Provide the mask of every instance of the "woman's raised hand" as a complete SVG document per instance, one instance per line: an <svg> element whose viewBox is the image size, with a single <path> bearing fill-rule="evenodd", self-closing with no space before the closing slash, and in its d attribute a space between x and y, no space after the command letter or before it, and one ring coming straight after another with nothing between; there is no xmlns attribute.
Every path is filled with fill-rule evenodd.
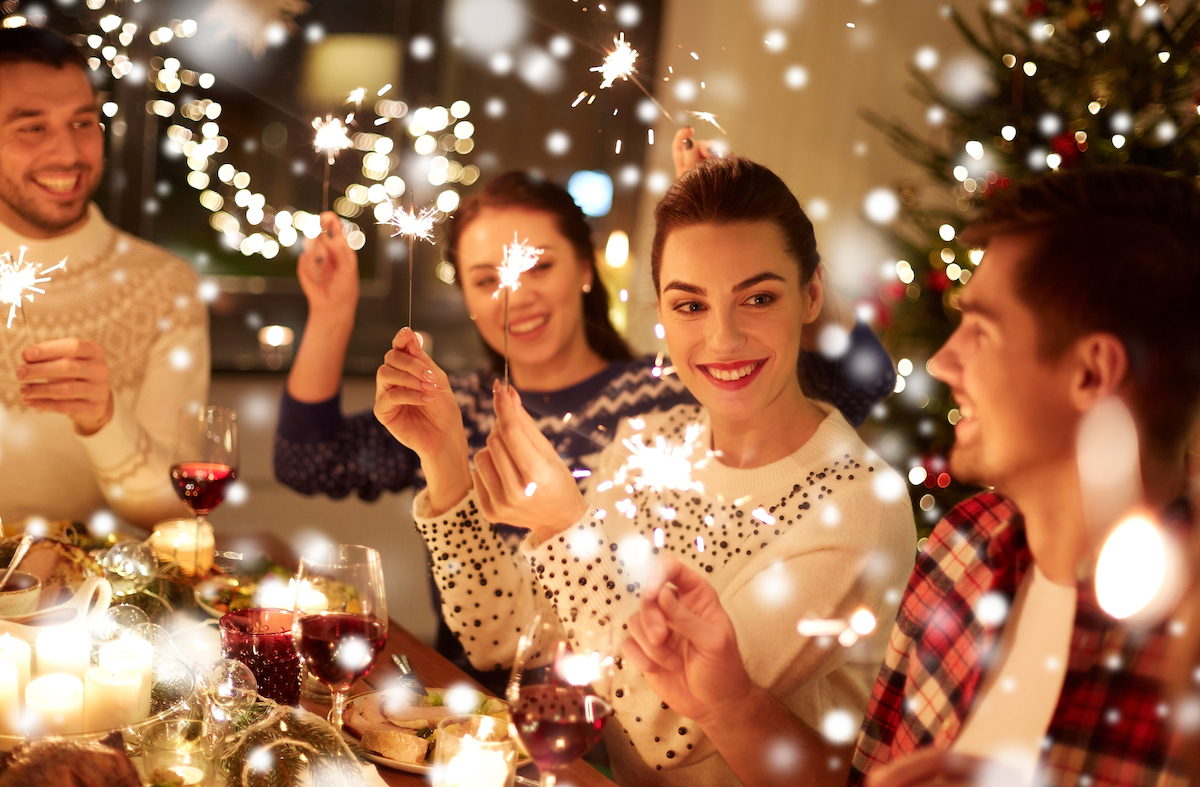
<svg viewBox="0 0 1200 787"><path fill-rule="evenodd" d="M485 448L475 455L475 487L482 512L491 521L529 528L544 539L567 529L587 513L588 507L570 471L523 407L516 391L497 380L493 390L497 420Z"/></svg>
<svg viewBox="0 0 1200 787"><path fill-rule="evenodd" d="M700 574L688 568L675 555L665 554L660 561L656 575L642 592L639 610L628 621L629 638L624 643L624 655L642 674L653 691L674 710L704 726L747 700L755 687L744 667L732 621L722 606L716 591Z"/></svg>
<svg viewBox="0 0 1200 787"><path fill-rule="evenodd" d="M695 130L691 127L685 127L680 129L675 133L671 147L676 177L679 177L705 159L720 157L712 141L695 139Z"/></svg>
<svg viewBox="0 0 1200 787"><path fill-rule="evenodd" d="M471 485L466 438L461 413L446 375L423 350L419 337L409 328L404 328L395 336L392 346L378 370L374 414L397 440L419 454L428 484L431 506L436 514L452 507L467 494Z"/></svg>
<svg viewBox="0 0 1200 787"><path fill-rule="evenodd" d="M309 306L309 322L328 320L348 321L352 325L359 295L358 265L356 253L349 245L342 231L341 222L333 212L324 212L320 217L322 232L317 238L305 240L304 249L297 266L297 274Z"/></svg>

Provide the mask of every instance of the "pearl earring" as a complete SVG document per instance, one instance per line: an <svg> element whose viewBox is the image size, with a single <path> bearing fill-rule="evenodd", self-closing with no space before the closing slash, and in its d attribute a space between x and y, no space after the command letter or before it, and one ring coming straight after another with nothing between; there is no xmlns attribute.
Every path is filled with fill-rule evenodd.
<svg viewBox="0 0 1200 787"><path fill-rule="evenodd" d="M582 291L586 294L592 291L592 283L588 283L583 286Z"/></svg>

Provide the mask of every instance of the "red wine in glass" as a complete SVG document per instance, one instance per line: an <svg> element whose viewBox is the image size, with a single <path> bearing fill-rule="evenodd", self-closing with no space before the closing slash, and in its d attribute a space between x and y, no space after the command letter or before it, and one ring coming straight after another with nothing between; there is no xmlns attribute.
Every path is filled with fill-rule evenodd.
<svg viewBox="0 0 1200 787"><path fill-rule="evenodd" d="M170 471L176 493L187 506L196 514L202 516L207 515L223 502L229 485L238 477L236 469L227 464L204 462L182 462L172 466Z"/></svg>
<svg viewBox="0 0 1200 787"><path fill-rule="evenodd" d="M295 628L296 648L311 673L332 690L346 691L358 680L368 675L386 642L386 626L375 620L348 613L324 613L302 617Z"/></svg>
<svg viewBox="0 0 1200 787"><path fill-rule="evenodd" d="M544 770L557 770L565 767L582 756L599 741L604 723L612 714L612 708L605 703L600 702L583 687L542 684L520 686L518 704L512 710L512 721L518 736L534 761Z"/></svg>

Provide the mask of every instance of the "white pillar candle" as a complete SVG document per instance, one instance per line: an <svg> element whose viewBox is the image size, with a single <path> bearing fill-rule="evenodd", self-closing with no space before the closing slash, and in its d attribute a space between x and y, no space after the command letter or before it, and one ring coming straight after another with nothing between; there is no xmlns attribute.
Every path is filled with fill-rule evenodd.
<svg viewBox="0 0 1200 787"><path fill-rule="evenodd" d="M26 710L30 733L34 735L70 734L82 732L83 716L83 685L81 680L73 675L61 674L52 674L43 676L31 681L25 690Z"/></svg>
<svg viewBox="0 0 1200 787"><path fill-rule="evenodd" d="M22 696L31 676L31 660L32 650L29 644L13 637L6 632L0 638L0 662L7 662L12 664L17 671L18 691L18 696Z"/></svg>
<svg viewBox="0 0 1200 787"><path fill-rule="evenodd" d="M13 663L6 661L0 661L0 734L13 735L20 734L20 702L19 679L17 667Z"/></svg>
<svg viewBox="0 0 1200 787"><path fill-rule="evenodd" d="M203 780L206 773L202 770L193 766L185 765L168 766L167 770L172 772L179 776L185 786L200 784Z"/></svg>
<svg viewBox="0 0 1200 787"><path fill-rule="evenodd" d="M124 637L101 646L99 653L99 664L114 673L128 671L140 674L142 682L139 691L138 720L148 718L150 711L151 689L153 680L154 652L152 644L137 637Z"/></svg>
<svg viewBox="0 0 1200 787"><path fill-rule="evenodd" d="M180 519L160 522L151 536L147 541L160 561L177 563L185 573L196 573L198 567L200 571L207 571L212 568L215 556L215 541L211 524L206 523L198 527L195 519Z"/></svg>
<svg viewBox="0 0 1200 787"><path fill-rule="evenodd" d="M91 665L91 641L86 632L80 628L72 626L65 626L46 630L38 635L35 643L37 675L65 674L72 675L81 681L84 675Z"/></svg>
<svg viewBox="0 0 1200 787"><path fill-rule="evenodd" d="M130 670L114 672L103 665L87 670L84 682L83 732L93 732L131 725L145 717L139 715L142 677L139 673Z"/></svg>

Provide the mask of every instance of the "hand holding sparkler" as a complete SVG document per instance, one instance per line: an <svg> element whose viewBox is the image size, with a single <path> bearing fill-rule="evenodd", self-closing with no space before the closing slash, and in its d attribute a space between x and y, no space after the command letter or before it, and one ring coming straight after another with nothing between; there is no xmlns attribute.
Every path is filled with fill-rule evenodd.
<svg viewBox="0 0 1200 787"><path fill-rule="evenodd" d="M377 418L397 440L418 454L428 482L430 501L436 513L448 510L458 503L472 487L466 439L461 413L446 375L423 350L418 336L408 327L398 332L378 371L374 412Z"/></svg>
<svg viewBox="0 0 1200 787"><path fill-rule="evenodd" d="M671 148L676 177L680 177L705 159L721 157L719 153L715 148L712 141L695 139L695 129L689 126L680 129L675 133Z"/></svg>
<svg viewBox="0 0 1200 787"><path fill-rule="evenodd" d="M82 435L94 434L111 420L114 406L113 396L109 383L109 372L103 347L93 341L77 338L64 338L33 345L25 349L22 355L24 362L16 369L16 377L22 381L21 392L23 403L32 409L66 415L74 422L76 431Z"/></svg>
<svg viewBox="0 0 1200 787"><path fill-rule="evenodd" d="M624 643L623 654L642 674L653 691L675 711L703 726L711 721L726 717L756 689L743 664L734 627L715 590L699 573L687 567L674 555L663 553L653 575L641 592L639 610L628 621L629 639Z"/></svg>
<svg viewBox="0 0 1200 787"><path fill-rule="evenodd" d="M493 392L496 414L496 424L488 438L488 446L475 455L474 483L482 512L491 522L501 522L533 530L542 538L551 537L579 521L588 511L589 505L580 492L574 477L532 418L521 405L519 394L510 386L502 386L497 379Z"/></svg>
<svg viewBox="0 0 1200 787"><path fill-rule="evenodd" d="M304 249L297 264L297 276L309 305L309 323L319 322L325 327L349 328L353 326L359 291L358 262L356 253L349 245L343 233L340 220L333 212L325 212L320 216L322 231L318 237L305 240Z"/></svg>

